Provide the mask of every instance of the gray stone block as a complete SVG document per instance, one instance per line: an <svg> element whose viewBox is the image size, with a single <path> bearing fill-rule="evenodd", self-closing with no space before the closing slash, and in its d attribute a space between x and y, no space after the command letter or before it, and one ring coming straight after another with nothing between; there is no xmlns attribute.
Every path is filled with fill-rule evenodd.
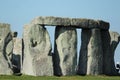
<svg viewBox="0 0 120 80"><path fill-rule="evenodd" d="M79 58L78 65L78 69L77 73L80 75L86 75L87 73L87 68L88 54L88 44L90 40L91 34L91 30L89 29L82 29L81 36L81 44L80 51L79 55L80 53Z"/></svg>
<svg viewBox="0 0 120 80"><path fill-rule="evenodd" d="M95 29L97 28L91 30L91 35L88 45L88 52L87 57L88 55L87 68L87 75L101 75L103 72L103 53L102 44L101 37L101 33L100 29Z"/></svg>
<svg viewBox="0 0 120 80"><path fill-rule="evenodd" d="M34 24L28 24L30 25L26 25L24 28L24 32L23 36L24 42L24 52L23 67L23 74L37 76L52 76L53 74L52 58L53 57L48 55L51 53L51 44L49 35L45 27L43 26L38 25Z"/></svg>
<svg viewBox="0 0 120 80"><path fill-rule="evenodd" d="M58 76L62 76L63 74L63 76L68 75L74 75L76 74L77 60L77 36L76 29L68 27L61 27L63 26L59 27L57 26L55 30L55 47L53 56L54 68L54 74Z"/></svg>
<svg viewBox="0 0 120 80"><path fill-rule="evenodd" d="M101 34L100 29L96 29L96 28L94 29L86 29L88 30L84 29L82 31L81 38L82 42L81 40L82 43L81 44L80 55L78 69L78 74L83 75L87 75L85 74L90 75L98 75L102 74L103 60L103 54L102 47Z"/></svg>
<svg viewBox="0 0 120 80"><path fill-rule="evenodd" d="M69 18L55 17L51 16L45 17L39 16L41 17L37 17L33 19L31 23L36 24L38 24L48 26L60 26L58 27L62 26L71 27L69 26L76 28L85 28L83 29L97 28L108 30L109 28L109 23L101 20L95 20L89 19L75 18Z"/></svg>
<svg viewBox="0 0 120 80"><path fill-rule="evenodd" d="M103 45L102 43L103 47L103 54L104 52L103 57L104 57L103 62L103 74L110 75L118 75L117 71L116 70L114 60L114 56L115 50L119 42L119 34L115 32L103 31L102 32L102 41Z"/></svg>
<svg viewBox="0 0 120 80"><path fill-rule="evenodd" d="M12 53L13 47L13 43L12 36L10 28L10 25L9 24L1 23L0 24L0 75L12 75L13 74L12 67L11 59L12 55L13 51Z"/></svg>

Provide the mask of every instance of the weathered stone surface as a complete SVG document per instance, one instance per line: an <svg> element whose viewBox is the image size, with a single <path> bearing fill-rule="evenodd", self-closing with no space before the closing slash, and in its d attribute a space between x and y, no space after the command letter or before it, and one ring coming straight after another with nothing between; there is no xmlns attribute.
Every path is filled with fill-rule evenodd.
<svg viewBox="0 0 120 80"><path fill-rule="evenodd" d="M69 18L55 17L51 16L45 17L39 16L41 17L35 17L37 18L33 19L31 23L36 24L44 25L49 26L60 26L58 27L64 26L71 27L69 26L76 28L86 28L84 29L96 28L105 29L105 30L109 29L109 23L107 22L105 22L101 20L95 20L89 19L75 18Z"/></svg>
<svg viewBox="0 0 120 80"><path fill-rule="evenodd" d="M119 42L120 35L118 34L120 33L110 31L111 41L111 48L113 53L113 55Z"/></svg>
<svg viewBox="0 0 120 80"><path fill-rule="evenodd" d="M20 73L22 68L22 64L23 56L22 57L23 52L22 39L20 38L15 38L14 36L13 40L14 42L13 55L12 59L13 69L14 73Z"/></svg>
<svg viewBox="0 0 120 80"><path fill-rule="evenodd" d="M111 66L111 72L115 74L116 73L116 69L114 59L115 49L116 51L117 46L119 43L119 37L120 37L119 33L110 31L111 41L110 45L111 43L111 53L112 51L111 58L111 64L114 64L112 65Z"/></svg>
<svg viewBox="0 0 120 80"><path fill-rule="evenodd" d="M0 75L10 75L14 72L12 70L12 66L11 59L12 55L13 51L12 53L13 47L13 43L12 36L10 28L10 25L8 24L0 23Z"/></svg>
<svg viewBox="0 0 120 80"><path fill-rule="evenodd" d="M102 74L103 62L103 51L102 47L101 34L100 29L92 29L91 31L91 35L90 40L88 44L88 55L87 70L87 75L98 75Z"/></svg>
<svg viewBox="0 0 120 80"><path fill-rule="evenodd" d="M87 67L88 55L88 44L90 40L91 34L91 30L89 29L82 29L81 36L81 45L80 54L78 66L78 71L76 72L80 75L86 75L87 71Z"/></svg>
<svg viewBox="0 0 120 80"><path fill-rule="evenodd" d="M68 26L66 25L70 25L70 19L68 18L64 19L60 17L51 17L53 16L49 17L43 17L41 16L36 18L31 22L35 24L47 25L50 26L48 25L52 26L61 25L62 24Z"/></svg>
<svg viewBox="0 0 120 80"><path fill-rule="evenodd" d="M99 29L95 29L89 30L91 29L85 30L83 28L82 32L81 39L82 40L80 54L78 69L78 74L83 75L87 75L85 74L90 75L97 75L102 74L102 68L103 62L102 64L103 60L102 62L103 58L102 46L101 37L101 33Z"/></svg>
<svg viewBox="0 0 120 80"><path fill-rule="evenodd" d="M103 57L103 73L107 75L117 75L117 72L115 68L114 57L114 53L117 46L119 42L119 34L115 32L103 31L102 32L102 39L103 45L102 43L103 47L103 54L104 52Z"/></svg>
<svg viewBox="0 0 120 80"><path fill-rule="evenodd" d="M74 75L76 74L77 58L77 36L76 29L68 27L61 27L63 26L59 27L57 26L55 30L55 47L53 56L54 68L54 74L58 76L62 76L63 74L63 76L68 75Z"/></svg>
<svg viewBox="0 0 120 80"><path fill-rule="evenodd" d="M24 42L24 52L23 67L23 74L31 75L36 76L43 76L47 75L48 76L52 76L53 74L52 59L53 58L49 55L51 52L51 47L50 38L48 33L45 27L43 26L38 25L34 24L28 24L30 25L26 25L24 28L24 32L23 36Z"/></svg>

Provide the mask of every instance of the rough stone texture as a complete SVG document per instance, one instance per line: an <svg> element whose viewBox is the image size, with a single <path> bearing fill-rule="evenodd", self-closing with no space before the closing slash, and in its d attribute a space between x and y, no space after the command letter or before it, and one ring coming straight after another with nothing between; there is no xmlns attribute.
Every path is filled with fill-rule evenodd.
<svg viewBox="0 0 120 80"><path fill-rule="evenodd" d="M0 23L0 75L10 75L14 72L12 70L12 66L11 59L12 55L13 51L12 53L13 47L13 43L12 36L10 28L10 25L8 24Z"/></svg>
<svg viewBox="0 0 120 80"><path fill-rule="evenodd" d="M103 49L103 54L104 52L103 57L103 74L110 75L117 75L117 72L115 68L114 57L114 53L117 46L119 42L119 39L120 35L117 33L116 32L102 31L102 35Z"/></svg>
<svg viewBox="0 0 120 80"><path fill-rule="evenodd" d="M50 55L51 51L51 47L50 38L48 33L45 27L43 26L32 24L28 24L30 25L26 25L24 28L24 32L23 36L24 42L24 52L23 71L22 70L23 74L24 74L36 76L52 76L53 74L52 59L52 57Z"/></svg>
<svg viewBox="0 0 120 80"><path fill-rule="evenodd" d="M54 74L58 76L62 76L63 74L63 76L68 75L75 75L76 73L77 57L77 36L76 29L68 27L61 27L63 26L59 27L57 26L55 30L55 47L53 56L54 68Z"/></svg>
<svg viewBox="0 0 120 80"><path fill-rule="evenodd" d="M103 55L102 48L101 37L101 33L99 29L85 30L83 28L81 38L82 40L80 54L78 69L78 74L83 75L87 75L85 74L90 75L97 75L102 74L102 68L103 62L102 64Z"/></svg>
<svg viewBox="0 0 120 80"><path fill-rule="evenodd" d="M22 67L22 63L23 57L22 56L23 52L21 51L23 51L22 40L21 38L15 38L14 36L13 40L14 42L13 55L12 60L14 73L20 73Z"/></svg>
<svg viewBox="0 0 120 80"><path fill-rule="evenodd" d="M92 29L91 31L91 35L90 40L88 44L88 55L87 70L87 75L98 75L102 74L103 62L103 52L102 47L101 34L100 29Z"/></svg>
<svg viewBox="0 0 120 80"><path fill-rule="evenodd" d="M86 75L87 71L87 65L88 57L87 59L88 55L88 44L90 40L91 34L91 30L87 29L82 29L81 36L81 45L80 54L78 66L78 71L76 72L80 75Z"/></svg>
<svg viewBox="0 0 120 80"><path fill-rule="evenodd" d="M75 18L69 18L55 17L51 16L45 17L39 16L41 17L35 17L37 18L33 19L31 23L36 24L44 25L49 26L60 26L58 27L65 26L69 27L72 26L70 27L81 28L86 28L84 29L92 28L96 28L105 29L105 30L109 29L109 23L107 22L105 22L101 20L95 20L89 19Z"/></svg>

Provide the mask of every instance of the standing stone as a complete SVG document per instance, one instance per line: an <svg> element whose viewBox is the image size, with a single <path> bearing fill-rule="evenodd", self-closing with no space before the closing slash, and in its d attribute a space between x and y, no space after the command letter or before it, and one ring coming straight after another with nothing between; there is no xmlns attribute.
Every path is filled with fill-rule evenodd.
<svg viewBox="0 0 120 80"><path fill-rule="evenodd" d="M12 58L13 48L13 43L12 36L10 28L10 25L8 24L0 23L0 75L11 75L13 73L12 69L11 56Z"/></svg>
<svg viewBox="0 0 120 80"><path fill-rule="evenodd" d="M81 36L81 44L80 55L78 63L78 69L77 73L80 75L86 75L87 71L87 65L88 57L87 59L88 55L88 44L90 40L91 34L91 30L89 29L82 29Z"/></svg>
<svg viewBox="0 0 120 80"><path fill-rule="evenodd" d="M95 29L97 28L91 30L91 35L90 40L88 44L88 55L87 70L87 75L98 75L102 74L103 70L102 72L103 62L103 51L102 47L101 34L100 29Z"/></svg>
<svg viewBox="0 0 120 80"><path fill-rule="evenodd" d="M114 60L114 56L115 50L119 42L119 39L120 35L117 33L116 32L102 31L102 37L103 45L102 43L103 47L103 53L104 51L103 58L104 58L103 61L103 73L107 75L117 75L118 74L116 70Z"/></svg>
<svg viewBox="0 0 120 80"><path fill-rule="evenodd" d="M37 76L52 76L53 74L52 59L52 57L50 55L51 51L51 47L50 38L48 33L45 27L40 25L34 24L28 24L30 25L26 25L24 28L24 32L23 36L24 42L24 57L23 61L24 59L23 64L23 74Z"/></svg>
<svg viewBox="0 0 120 80"><path fill-rule="evenodd" d="M22 55L23 51L22 53L23 49L22 44L22 40L23 39L19 38L14 37L13 39L14 43L13 54L12 60L14 73L20 73L21 72L22 64Z"/></svg>
<svg viewBox="0 0 120 80"><path fill-rule="evenodd" d="M111 48L113 55L115 51L117 47L117 44L118 46L120 39L119 41L120 36L119 33L110 31L111 41ZM113 56L113 58L114 58L114 57Z"/></svg>
<svg viewBox="0 0 120 80"><path fill-rule="evenodd" d="M101 37L101 33L99 29L90 29L92 30L88 29L83 29L82 32L81 39L82 39L80 54L79 61L78 70L78 74L83 75L87 75L85 74L90 75L97 75L102 74L102 65L103 65L102 61L103 57L102 46Z"/></svg>
<svg viewBox="0 0 120 80"><path fill-rule="evenodd" d="M55 47L53 56L54 68L54 74L58 76L72 75L76 74L77 57L77 34L76 29L68 27L57 26L55 30Z"/></svg>
<svg viewBox="0 0 120 80"><path fill-rule="evenodd" d="M112 65L111 66L111 72L117 75L119 74L116 72L116 69L114 59L115 51L117 47L117 46L119 43L119 37L120 37L119 33L110 31L111 41L110 45L111 43L111 51L112 53L110 57L111 59L111 64L114 64Z"/></svg>

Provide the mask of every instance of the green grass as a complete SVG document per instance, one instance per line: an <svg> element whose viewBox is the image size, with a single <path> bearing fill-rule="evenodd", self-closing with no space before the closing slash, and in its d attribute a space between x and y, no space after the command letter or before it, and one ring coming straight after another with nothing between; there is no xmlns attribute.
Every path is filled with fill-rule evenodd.
<svg viewBox="0 0 120 80"><path fill-rule="evenodd" d="M0 80L120 80L120 76L68 76L58 77L54 76L50 77L46 76L37 77L31 76L24 76L26 75L20 76L2 76L4 75L0 76Z"/></svg>

